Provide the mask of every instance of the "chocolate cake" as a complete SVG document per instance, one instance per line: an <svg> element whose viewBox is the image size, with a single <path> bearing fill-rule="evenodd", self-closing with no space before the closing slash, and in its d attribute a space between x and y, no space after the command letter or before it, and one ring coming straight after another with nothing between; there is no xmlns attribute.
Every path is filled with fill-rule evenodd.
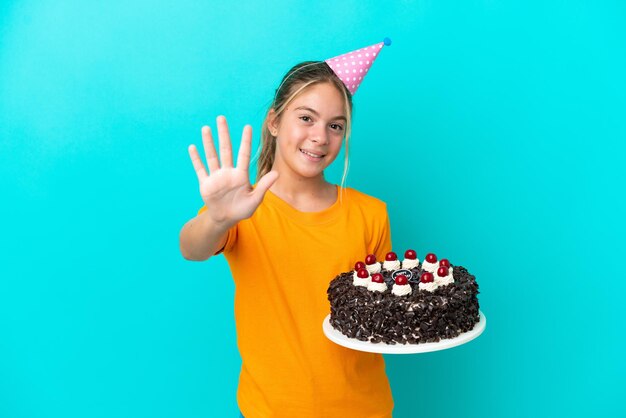
<svg viewBox="0 0 626 418"><path fill-rule="evenodd" d="M478 285L475 279L464 267L451 265L447 259L438 260L433 253L428 254L423 262L419 262L414 250L406 250L404 262L399 262L395 253L388 253L383 263L377 262L375 256L367 255L365 263L358 261L353 271L341 273L331 281L327 292L331 310L330 325L348 337L373 343L400 344L416 344L428 342L437 342L442 339L453 338L472 329L479 320Z"/></svg>

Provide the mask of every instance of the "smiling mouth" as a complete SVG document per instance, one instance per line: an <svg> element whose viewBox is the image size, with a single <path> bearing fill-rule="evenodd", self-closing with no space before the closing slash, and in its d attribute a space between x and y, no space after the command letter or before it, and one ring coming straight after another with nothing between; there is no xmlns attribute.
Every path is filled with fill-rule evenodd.
<svg viewBox="0 0 626 418"><path fill-rule="evenodd" d="M322 158L326 155L324 154L316 154L306 150L300 149L300 152L304 154L313 158Z"/></svg>

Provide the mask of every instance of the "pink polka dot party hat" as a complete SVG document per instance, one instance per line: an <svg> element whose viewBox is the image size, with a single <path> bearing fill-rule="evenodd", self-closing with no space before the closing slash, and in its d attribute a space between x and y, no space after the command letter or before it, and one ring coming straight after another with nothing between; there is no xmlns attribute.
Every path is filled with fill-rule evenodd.
<svg viewBox="0 0 626 418"><path fill-rule="evenodd" d="M363 79L384 46L388 46L392 44L390 38L385 38L382 42L350 52L325 60L333 71L343 82L351 93L354 94L360 85Z"/></svg>

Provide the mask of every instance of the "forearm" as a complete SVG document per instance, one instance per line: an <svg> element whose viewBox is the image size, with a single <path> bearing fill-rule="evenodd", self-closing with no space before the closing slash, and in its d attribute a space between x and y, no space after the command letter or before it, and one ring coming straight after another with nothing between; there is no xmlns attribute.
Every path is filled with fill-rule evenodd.
<svg viewBox="0 0 626 418"><path fill-rule="evenodd" d="M227 232L231 225L215 223L205 211L189 221L184 225L180 232L180 252L186 260L203 261L208 259L224 246L227 236Z"/></svg>

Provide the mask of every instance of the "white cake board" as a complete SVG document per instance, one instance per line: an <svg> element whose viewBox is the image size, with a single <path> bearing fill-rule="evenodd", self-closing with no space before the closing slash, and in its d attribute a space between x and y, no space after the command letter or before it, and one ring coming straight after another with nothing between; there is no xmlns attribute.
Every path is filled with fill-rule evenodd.
<svg viewBox="0 0 626 418"><path fill-rule="evenodd" d="M333 342L344 347L364 352L388 354L411 354L431 352L442 350L458 346L466 343L478 337L484 330L486 326L486 318L483 313L479 310L479 321L472 330L465 332L454 338L448 339L443 339L437 342L414 344L398 344L392 345L381 342L379 343L373 343L350 338L344 335L330 325L330 314L326 316L323 322L323 331L327 338Z"/></svg>

